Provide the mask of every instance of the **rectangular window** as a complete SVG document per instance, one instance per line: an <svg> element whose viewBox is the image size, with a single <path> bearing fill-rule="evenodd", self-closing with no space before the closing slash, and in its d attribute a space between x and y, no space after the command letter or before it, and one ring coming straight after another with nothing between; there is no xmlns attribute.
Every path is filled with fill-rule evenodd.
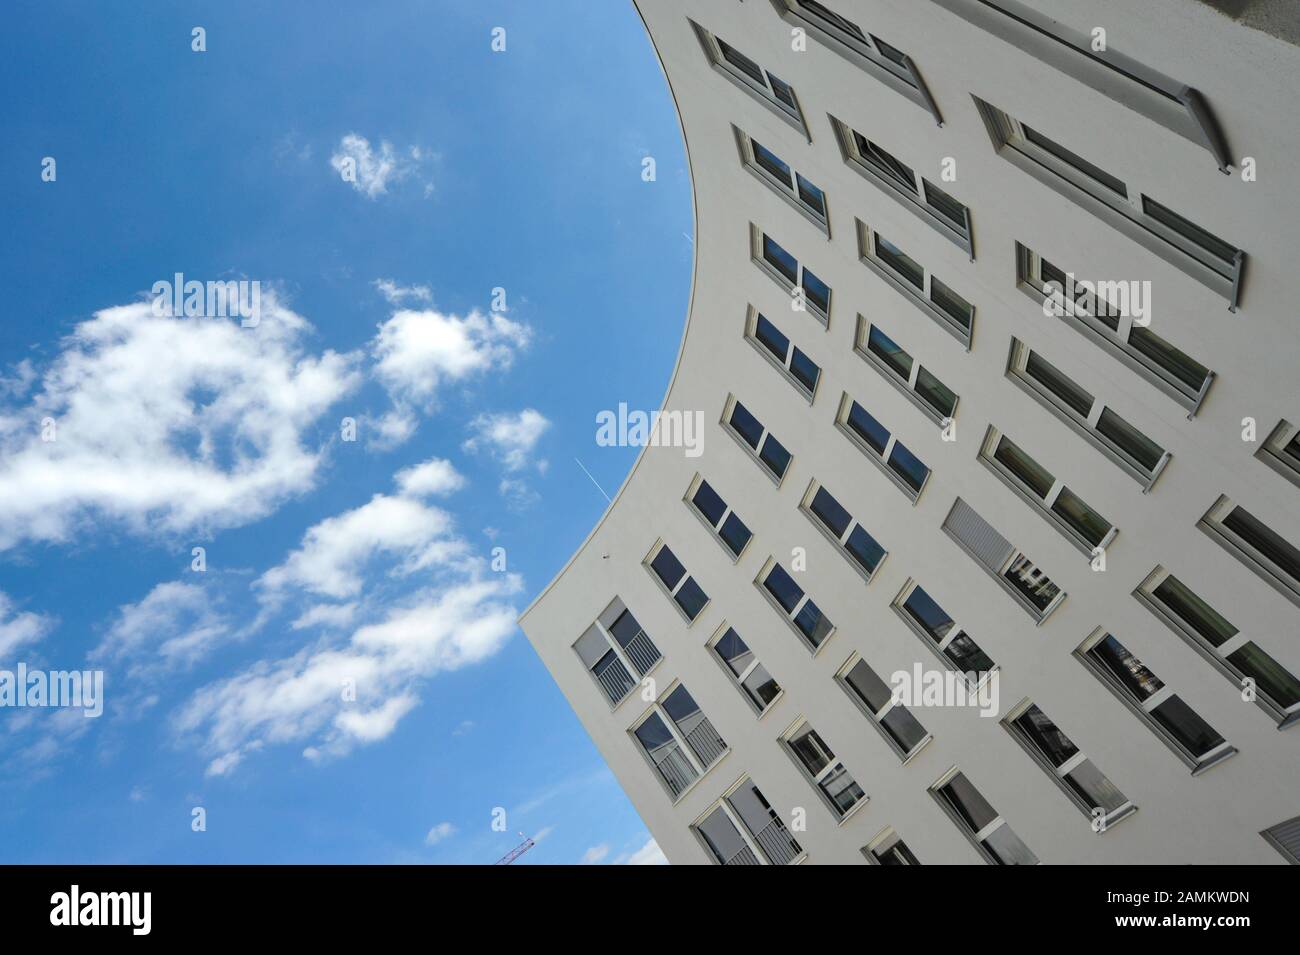
<svg viewBox="0 0 1300 955"><path fill-rule="evenodd" d="M996 107L976 99L997 153L1071 200L1203 284L1228 298L1230 311L1237 311L1246 253L1146 195L1142 189L1111 174L1044 133L1027 126ZM1161 174L1157 165L1152 180Z"/></svg>
<svg viewBox="0 0 1300 955"><path fill-rule="evenodd" d="M943 525L943 529L971 557L1040 624L1065 598L1066 594L1022 552L1018 550L958 496Z"/></svg>
<svg viewBox="0 0 1300 955"><path fill-rule="evenodd" d="M955 414L959 398L957 394L907 352L879 327L859 316L855 351L866 360L893 385L904 394L933 421L945 426Z"/></svg>
<svg viewBox="0 0 1300 955"><path fill-rule="evenodd" d="M755 583L774 606L801 637L810 651L815 653L834 632L833 624L780 564L770 558Z"/></svg>
<svg viewBox="0 0 1300 955"><path fill-rule="evenodd" d="M802 720L784 737L783 741L788 751L806 777L817 789L837 819L842 819L857 805L866 801L865 793L810 724Z"/></svg>
<svg viewBox="0 0 1300 955"><path fill-rule="evenodd" d="M1091 558L1098 548L1107 547L1117 534L1116 528L1050 472L1007 437L990 426L981 453L981 461L1029 502L1077 547Z"/></svg>
<svg viewBox="0 0 1300 955"><path fill-rule="evenodd" d="M749 529L708 482L697 475L688 489L685 499L694 511L710 529L715 537L726 549L734 559L738 559L752 536Z"/></svg>
<svg viewBox="0 0 1300 955"><path fill-rule="evenodd" d="M837 417L837 426L872 461L915 503L930 475L930 469L903 444L860 405L846 394L842 398L840 411Z"/></svg>
<svg viewBox="0 0 1300 955"><path fill-rule="evenodd" d="M1048 774L1091 822L1096 831L1102 832L1137 809L1095 765L1037 705L1027 701L1012 710L1002 722L1015 739Z"/></svg>
<svg viewBox="0 0 1300 955"><path fill-rule="evenodd" d="M916 173L914 167L854 129L832 116L831 120L845 163L864 178L902 204L932 228L961 248L973 259L973 243L969 208L943 189Z"/></svg>
<svg viewBox="0 0 1300 955"><path fill-rule="evenodd" d="M869 581L885 557L887 552L837 500L814 479L806 492L800 507L826 537L831 540L856 569Z"/></svg>
<svg viewBox="0 0 1300 955"><path fill-rule="evenodd" d="M862 848L862 854L871 864L888 865L921 865L919 861L898 835L892 828L888 828L868 845Z"/></svg>
<svg viewBox="0 0 1300 955"><path fill-rule="evenodd" d="M917 304L924 312L969 348L973 327L975 309L971 304L935 276L893 242L871 229L860 220L856 220L858 229L859 255L862 262Z"/></svg>
<svg viewBox="0 0 1300 955"><path fill-rule="evenodd" d="M920 722L905 706L898 702L891 688L855 653L836 676L838 681L904 763L911 759L931 738Z"/></svg>
<svg viewBox="0 0 1300 955"><path fill-rule="evenodd" d="M1071 275L1017 242L1019 281L1022 290L1038 303L1050 298L1067 303L1060 311L1061 319L1119 358L1194 415L1199 408L1214 378L1214 373L1146 327L1136 324L1132 315L1126 315L1099 296L1091 296Z"/></svg>
<svg viewBox="0 0 1300 955"><path fill-rule="evenodd" d="M786 21L804 27L834 51L868 72L874 77L930 112L937 124L942 125L944 120L911 58L900 50L832 9L829 4L813 0L780 0L778 8Z"/></svg>
<svg viewBox="0 0 1300 955"><path fill-rule="evenodd" d="M829 224L826 198L823 190L802 174L792 169L790 165L769 148L733 126L743 164L761 181L810 219L829 236Z"/></svg>
<svg viewBox="0 0 1300 955"><path fill-rule="evenodd" d="M1262 831L1261 836L1291 864L1300 866L1300 816L1293 818Z"/></svg>
<svg viewBox="0 0 1300 955"><path fill-rule="evenodd" d="M676 684L667 695L653 705L649 714L630 730L643 753L663 782L674 802L699 778L726 754L728 747L682 684Z"/></svg>
<svg viewBox="0 0 1300 955"><path fill-rule="evenodd" d="M1104 630L1097 630L1075 652L1076 656L1170 748L1196 775L1234 754L1236 750L1115 637Z"/></svg>
<svg viewBox="0 0 1300 955"><path fill-rule="evenodd" d="M764 714L782 692L779 684L759 661L755 655L735 629L723 623L719 634L711 645L712 651L730 677L759 715Z"/></svg>
<svg viewBox="0 0 1300 955"><path fill-rule="evenodd" d="M588 671L604 692L610 703L615 705L624 700L640 678L646 675L661 658L661 653L620 600L616 599L574 645L574 649Z"/></svg>
<svg viewBox="0 0 1300 955"><path fill-rule="evenodd" d="M1232 161L1226 138L1204 98L1197 90L1117 51L1109 44L1099 51L1091 34L1071 29L1048 14L1039 11L1027 0L935 0L938 4L993 35L1147 117L1210 151L1222 172L1228 172Z"/></svg>
<svg viewBox="0 0 1300 955"><path fill-rule="evenodd" d="M825 324L829 322L832 292L830 288L782 246L768 235L753 228L752 234L755 241L754 262L788 291L799 296L808 311Z"/></svg>
<svg viewBox="0 0 1300 955"><path fill-rule="evenodd" d="M1158 566L1134 592L1134 596L1172 630L1226 676L1240 690L1252 681L1255 701L1282 729L1300 721L1300 680L1286 668L1229 622L1178 578Z"/></svg>
<svg viewBox="0 0 1300 955"><path fill-rule="evenodd" d="M1257 453L1258 457L1285 477L1293 484L1300 486L1300 429L1283 418L1272 431Z"/></svg>
<svg viewBox="0 0 1300 955"><path fill-rule="evenodd" d="M752 320L747 322L746 337L764 357L777 367L785 376L809 401L813 400L822 369L767 318L751 309Z"/></svg>
<svg viewBox="0 0 1300 955"><path fill-rule="evenodd" d="M794 89L773 73L765 69L747 55L693 21L689 21L706 55L713 67L806 136L808 132Z"/></svg>
<svg viewBox="0 0 1300 955"><path fill-rule="evenodd" d="M729 430L745 448L749 450L775 482L779 485L790 463L791 455L779 441L737 400L729 398L722 417Z"/></svg>
<svg viewBox="0 0 1300 955"><path fill-rule="evenodd" d="M1294 603L1300 604L1300 550L1255 516L1226 497L1222 496L1198 523L1199 527L1263 579Z"/></svg>
<svg viewBox="0 0 1300 955"><path fill-rule="evenodd" d="M962 772L953 769L929 789L932 795L987 861L997 865L1037 865L1039 860L1020 839Z"/></svg>
<svg viewBox="0 0 1300 955"><path fill-rule="evenodd" d="M801 846L788 831L777 813L747 776L699 820L692 827L717 865L786 865L798 859L803 853Z"/></svg>
<svg viewBox="0 0 1300 955"><path fill-rule="evenodd" d="M997 666L968 633L953 620L919 584L909 580L893 603L893 609L912 631L922 638L922 642L950 669L964 675L969 686L974 690Z"/></svg>
<svg viewBox="0 0 1300 955"><path fill-rule="evenodd" d="M669 547L661 543L652 549L645 562L653 577L658 581L689 622L693 622L707 604L709 598L695 580L686 571L683 565Z"/></svg>
<svg viewBox="0 0 1300 955"><path fill-rule="evenodd" d="M1148 491L1169 461L1170 454L1142 431L1023 342L1013 338L1008 377L1140 483Z"/></svg>

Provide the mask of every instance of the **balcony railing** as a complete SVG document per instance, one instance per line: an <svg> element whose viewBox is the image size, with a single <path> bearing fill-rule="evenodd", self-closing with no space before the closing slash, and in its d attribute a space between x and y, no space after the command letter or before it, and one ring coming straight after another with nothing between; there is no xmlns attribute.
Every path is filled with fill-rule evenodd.
<svg viewBox="0 0 1300 955"><path fill-rule="evenodd" d="M656 762L656 767L667 784L674 798L679 795L697 778L697 773L686 756L674 742L662 751L662 758Z"/></svg>
<svg viewBox="0 0 1300 955"><path fill-rule="evenodd" d="M761 865L760 861L752 850L747 846L745 846L729 859L725 863L725 865Z"/></svg>
<svg viewBox="0 0 1300 955"><path fill-rule="evenodd" d="M623 648L627 656L640 675L644 676L649 670L661 657L661 653L645 632L644 630L640 630Z"/></svg>
<svg viewBox="0 0 1300 955"><path fill-rule="evenodd" d="M703 718L698 725L687 734L685 738L703 766L710 766L727 751L727 745L707 718Z"/></svg>
<svg viewBox="0 0 1300 955"><path fill-rule="evenodd" d="M620 661L615 657L601 670L595 673L596 678L606 693L611 703L619 703L635 685L635 681Z"/></svg>
<svg viewBox="0 0 1300 955"><path fill-rule="evenodd" d="M799 856L802 851L800 846L787 831L780 819L774 819L753 837L771 864L776 865L786 865Z"/></svg>

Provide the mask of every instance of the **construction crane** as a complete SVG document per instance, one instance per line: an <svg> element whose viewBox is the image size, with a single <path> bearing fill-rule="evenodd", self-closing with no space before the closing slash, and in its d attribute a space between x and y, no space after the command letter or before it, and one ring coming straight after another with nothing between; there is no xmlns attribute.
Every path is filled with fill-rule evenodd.
<svg viewBox="0 0 1300 955"><path fill-rule="evenodd" d="M495 863L495 865L507 865L511 864L530 849L534 847L536 843L531 837L525 837L521 831L519 835L524 838L524 842L517 846Z"/></svg>

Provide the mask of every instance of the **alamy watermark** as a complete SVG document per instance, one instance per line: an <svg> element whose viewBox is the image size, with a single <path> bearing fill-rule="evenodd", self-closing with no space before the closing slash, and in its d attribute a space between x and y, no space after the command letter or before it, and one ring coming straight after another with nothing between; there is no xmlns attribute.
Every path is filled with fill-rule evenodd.
<svg viewBox="0 0 1300 955"><path fill-rule="evenodd" d="M103 711L104 670L72 671L47 671L36 669L28 670L26 663L19 663L16 670L0 669L0 707L54 707L81 708L86 719L99 717Z"/></svg>
<svg viewBox="0 0 1300 955"><path fill-rule="evenodd" d="M261 294L260 281L236 280L203 282L185 279L183 273L175 273L172 281L160 280L152 285L152 314L159 318L177 317L200 318L240 318L241 327L252 328L261 323Z"/></svg>
<svg viewBox="0 0 1300 955"><path fill-rule="evenodd" d="M908 707L965 707L978 708L982 717L995 717L999 708L999 672L995 670L980 672L975 671L925 670L920 662L915 662L911 672L899 670L891 674L892 697L896 704Z"/></svg>
<svg viewBox="0 0 1300 955"><path fill-rule="evenodd" d="M647 412L639 410L629 410L626 403L620 402L616 411L602 410L596 414L596 444L602 447L682 447L686 457L694 458L702 455L704 435L704 415L702 411L667 410Z"/></svg>
<svg viewBox="0 0 1300 955"><path fill-rule="evenodd" d="M1046 317L1076 317L1080 315L1096 316L1103 313L1133 318L1132 324L1137 327L1148 327L1151 320L1151 284L1150 280L1092 281L1077 278L1073 273L1066 273L1066 286L1056 279L1044 282L1046 296L1043 303L1043 312Z"/></svg>

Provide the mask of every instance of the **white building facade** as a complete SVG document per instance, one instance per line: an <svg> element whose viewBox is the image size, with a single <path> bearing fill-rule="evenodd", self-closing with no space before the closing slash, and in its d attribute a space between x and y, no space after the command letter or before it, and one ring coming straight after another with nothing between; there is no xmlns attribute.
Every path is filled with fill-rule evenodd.
<svg viewBox="0 0 1300 955"><path fill-rule="evenodd" d="M1300 855L1300 277L1300 202L1295 183L1300 46L1295 4L1253 3L1241 23L1196 0L639 0L682 119L695 196L695 269L689 316L663 409L704 418L701 450L648 446L596 530L521 618L521 625L670 861L684 864L903 863L1294 863Z"/></svg>

